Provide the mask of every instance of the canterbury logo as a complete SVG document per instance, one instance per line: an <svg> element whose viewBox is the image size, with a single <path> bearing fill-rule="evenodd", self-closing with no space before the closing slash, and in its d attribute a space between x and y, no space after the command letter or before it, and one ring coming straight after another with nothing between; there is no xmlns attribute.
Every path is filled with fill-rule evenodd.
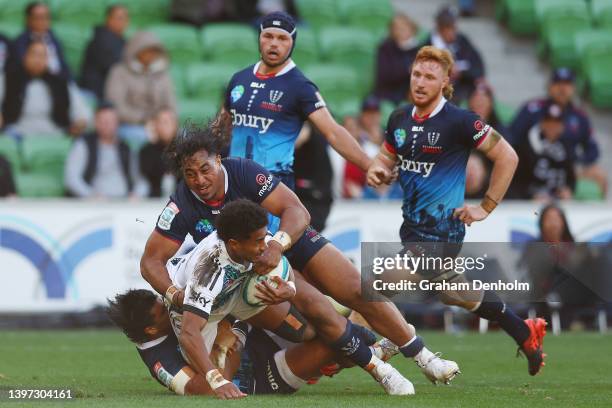
<svg viewBox="0 0 612 408"><path fill-rule="evenodd" d="M281 99L284 94L282 91L272 90L271 89L269 96L270 96L270 100L272 103L276 103Z"/></svg>

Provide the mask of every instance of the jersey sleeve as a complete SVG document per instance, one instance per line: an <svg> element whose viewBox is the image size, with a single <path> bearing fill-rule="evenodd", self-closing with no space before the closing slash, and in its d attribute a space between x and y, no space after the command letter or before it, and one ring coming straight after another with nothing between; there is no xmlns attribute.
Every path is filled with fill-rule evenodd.
<svg viewBox="0 0 612 408"><path fill-rule="evenodd" d="M218 296L222 289L224 278L223 276L224 272L222 268L217 268L214 272L210 273L202 279L196 276L191 279L188 284L185 291L185 297L183 307L183 311L188 311L197 315L205 319L209 318L215 298ZM206 274L207 270L202 272Z"/></svg>
<svg viewBox="0 0 612 408"><path fill-rule="evenodd" d="M470 111L464 111L459 128L461 133L459 139L463 145L464 145L468 148L478 148L490 134L492 127L484 122L480 117L480 116Z"/></svg>
<svg viewBox="0 0 612 408"><path fill-rule="evenodd" d="M239 174L240 179L239 183L242 188L242 192L246 198L257 203L261 203L277 186L280 182L280 179L275 176L259 164L251 160L245 159L241 159L241 170Z"/></svg>
<svg viewBox="0 0 612 408"><path fill-rule="evenodd" d="M164 209L162 211L158 218L155 230L162 235L180 244L183 242L188 233L188 229L181 210L175 200L171 198Z"/></svg>
<svg viewBox="0 0 612 408"><path fill-rule="evenodd" d="M401 132L403 132L405 138L406 131L403 129L397 128L398 118L401 114L401 111L398 109L393 112L389 117L385 131L383 146L389 151L394 154L398 153L397 152L397 145L395 133L398 132L398 137L402 137Z"/></svg>
<svg viewBox="0 0 612 408"><path fill-rule="evenodd" d="M303 85L298 88L299 90L298 99L297 103L299 112L304 120L313 112L321 108L326 107L326 104L318 89L315 84L310 81L306 81Z"/></svg>

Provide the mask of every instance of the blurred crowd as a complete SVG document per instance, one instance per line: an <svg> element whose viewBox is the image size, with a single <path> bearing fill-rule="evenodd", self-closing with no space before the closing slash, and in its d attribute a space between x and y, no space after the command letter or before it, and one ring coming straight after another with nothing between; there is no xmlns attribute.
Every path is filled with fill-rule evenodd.
<svg viewBox="0 0 612 408"><path fill-rule="evenodd" d="M63 171L66 194L73 197L160 197L168 194L176 181L163 164L163 151L178 130L177 99L170 71L172 63L168 50L152 32L138 31L127 37L130 22L129 9L120 3L109 6L102 24L93 28L93 35L84 52L80 72L71 72L60 41L53 31L53 17L46 2L32 2L25 9L25 26L22 33L12 40L0 35L0 116L1 138L12 138L18 142L61 134L74 139ZM601 198L608 192L606 175L599 163L600 152L588 115L574 103L576 90L574 72L563 67L552 72L546 94L524 103L510 122L500 117L494 91L488 82L482 57L467 35L460 30L460 16L473 14L473 1L460 1L461 10L451 6L442 8L434 17L434 29L427 33L408 16L397 13L389 23L387 36L376 49L373 90L363 101L358 115L339 118L368 154L375 156L382 141L388 108L409 103L410 67L419 47L429 44L450 50L456 61L451 77L455 92L452 102L475 111L510 141L519 154L521 164L507 198L530 200ZM327 154L326 144L317 131L306 125L302 132L296 152L296 178L299 195L326 215L334 197L375 200L402 198L398 185L375 189L366 186L364 173L354 166ZM199 2L172 1L173 19L191 24L201 24L212 21L238 21L251 23L261 14L280 9L296 14L293 2L280 0L240 1L217 1ZM469 158L465 193L468 198L480 198L487 187L490 166L482 155L475 153ZM0 156L0 195L14 195L16 191L11 167L5 157ZM313 166L308 157L324 157L325 165ZM591 186L593 194L583 193Z"/></svg>

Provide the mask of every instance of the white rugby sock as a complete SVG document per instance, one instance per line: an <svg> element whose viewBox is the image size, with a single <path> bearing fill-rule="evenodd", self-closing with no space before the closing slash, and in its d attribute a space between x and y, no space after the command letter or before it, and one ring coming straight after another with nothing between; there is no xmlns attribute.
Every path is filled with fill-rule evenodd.
<svg viewBox="0 0 612 408"><path fill-rule="evenodd" d="M286 350L284 349L275 353L274 358L275 363L281 377L289 386L296 390L300 389L307 381L295 375L291 370L287 363L285 353L286 355Z"/></svg>

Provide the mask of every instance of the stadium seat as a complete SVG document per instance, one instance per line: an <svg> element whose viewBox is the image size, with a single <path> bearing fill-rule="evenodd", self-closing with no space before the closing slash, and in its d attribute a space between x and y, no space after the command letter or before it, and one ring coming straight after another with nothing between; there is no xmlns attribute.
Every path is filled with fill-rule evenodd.
<svg viewBox="0 0 612 408"><path fill-rule="evenodd" d="M596 24L601 27L612 27L612 0L591 0L591 13Z"/></svg>
<svg viewBox="0 0 612 408"><path fill-rule="evenodd" d="M356 96L365 96L370 90L373 77L373 72L375 45L373 35L366 30L353 27L329 27L321 30L319 39L324 60L333 63L340 64L344 64L355 68L361 78Z"/></svg>
<svg viewBox="0 0 612 408"><path fill-rule="evenodd" d="M16 173L15 178L17 192L20 197L29 198L60 197L64 196L65 191L63 183L63 176L58 177L56 174L32 173Z"/></svg>
<svg viewBox="0 0 612 408"><path fill-rule="evenodd" d="M367 0L338 0L338 9L340 17L351 26L367 29L378 37L381 31L386 31L389 23L394 14L389 0L379 0L375 1Z"/></svg>
<svg viewBox="0 0 612 408"><path fill-rule="evenodd" d="M186 69L186 81L190 97L198 99L204 99L217 101L217 105L221 103L225 90L231 77L237 70L235 66L221 63L205 62L206 63L191 64Z"/></svg>
<svg viewBox="0 0 612 408"><path fill-rule="evenodd" d="M10 136L6 135L0 135L0 155L7 159L11 165L13 172L18 172L21 168L22 160L20 151L19 147L14 138Z"/></svg>
<svg viewBox="0 0 612 408"><path fill-rule="evenodd" d="M83 27L77 25L62 23L58 23L53 25L53 32L56 34L62 45L64 50L66 60L73 73L77 73L80 72L82 60L86 47L92 34L91 28L84 29Z"/></svg>
<svg viewBox="0 0 612 408"><path fill-rule="evenodd" d="M0 33L1 33L11 39L12 39L18 36L24 29L23 25L15 22L8 22L2 21L0 24Z"/></svg>
<svg viewBox="0 0 612 408"><path fill-rule="evenodd" d="M161 25L149 26L146 30L155 33L166 48L171 58L173 64L181 64L201 61L203 56L202 49L196 30L190 26L179 24L165 24Z"/></svg>
<svg viewBox="0 0 612 408"><path fill-rule="evenodd" d="M337 6L337 0L296 0L295 3L299 14L311 27L317 31L323 27L338 24L339 22L339 12Z"/></svg>
<svg viewBox="0 0 612 408"><path fill-rule="evenodd" d="M304 74L317 85L321 91L322 96L331 111L339 109L341 110L344 103L351 100L360 100L360 96L358 92L358 76L355 70L349 66L333 64L321 64L307 67Z"/></svg>
<svg viewBox="0 0 612 408"><path fill-rule="evenodd" d="M577 51L581 60L580 71L580 75L586 86L590 95L592 103L596 106L604 108L608 107L612 107L612 78L609 73L612 72L612 28L609 29L591 30L579 32L575 37Z"/></svg>
<svg viewBox="0 0 612 408"><path fill-rule="evenodd" d="M27 137L23 139L23 155L25 167L28 173L32 173L52 175L59 177L63 177L64 165L72 144L72 139L63 135L52 136L48 135L37 136Z"/></svg>
<svg viewBox="0 0 612 408"><path fill-rule="evenodd" d="M577 180L574 193L574 199L582 201L599 201L603 200L603 193L597 183L591 180L581 178Z"/></svg>
<svg viewBox="0 0 612 408"><path fill-rule="evenodd" d="M0 20L2 26L5 24L18 24L23 28L24 21L25 15L25 9L27 5L32 1L30 0L0 0ZM0 29L1 32L5 32L4 31Z"/></svg>
<svg viewBox="0 0 612 408"><path fill-rule="evenodd" d="M498 0L497 16L501 21L506 21L508 27L511 32L518 35L528 35L536 33L538 25L535 7L535 0Z"/></svg>
<svg viewBox="0 0 612 408"><path fill-rule="evenodd" d="M546 14L542 19L540 52L549 54L550 62L554 67L559 67L564 66L576 69L580 64L575 45L575 36L577 32L587 29L591 26L589 15L583 13L563 12L562 11Z"/></svg>
<svg viewBox="0 0 612 408"><path fill-rule="evenodd" d="M388 120L391 114L397 107L396 105L389 101L386 101L386 100L381 102L380 108L381 116L381 126L384 130L386 128Z"/></svg>
<svg viewBox="0 0 612 408"><path fill-rule="evenodd" d="M179 120L182 126L188 121L196 123L201 123L209 120L217 114L221 105L220 102L209 99L185 99L179 101Z"/></svg>
<svg viewBox="0 0 612 408"><path fill-rule="evenodd" d="M309 65L319 63L320 61L320 55L319 48L315 34L313 29L299 26L298 31L298 36L295 49L293 53L292 58L300 68L304 68Z"/></svg>
<svg viewBox="0 0 612 408"><path fill-rule="evenodd" d="M142 27L163 23L167 21L170 14L170 4L171 0L131 0L124 2L111 0L109 4L116 3L126 4L129 12L131 25Z"/></svg>
<svg viewBox="0 0 612 408"><path fill-rule="evenodd" d="M205 55L207 59L217 62L235 65L243 68L257 62L259 54L258 49L257 34L250 26L243 24L226 23L228 24L211 24L204 27L201 32L201 38Z"/></svg>
<svg viewBox="0 0 612 408"><path fill-rule="evenodd" d="M178 99L188 96L188 90L185 78L185 70L182 64L173 64L170 68L170 73L173 83L175 90L176 95Z"/></svg>
<svg viewBox="0 0 612 408"><path fill-rule="evenodd" d="M565 15L569 14L578 15L589 15L586 1L582 0L536 0L535 7L538 19L542 22L548 16L555 14L560 14Z"/></svg>
<svg viewBox="0 0 612 408"><path fill-rule="evenodd" d="M105 17L105 11L107 6L105 1L77 0L51 0L50 4L54 19L56 19L60 22L81 26L89 31L95 25L103 24Z"/></svg>

